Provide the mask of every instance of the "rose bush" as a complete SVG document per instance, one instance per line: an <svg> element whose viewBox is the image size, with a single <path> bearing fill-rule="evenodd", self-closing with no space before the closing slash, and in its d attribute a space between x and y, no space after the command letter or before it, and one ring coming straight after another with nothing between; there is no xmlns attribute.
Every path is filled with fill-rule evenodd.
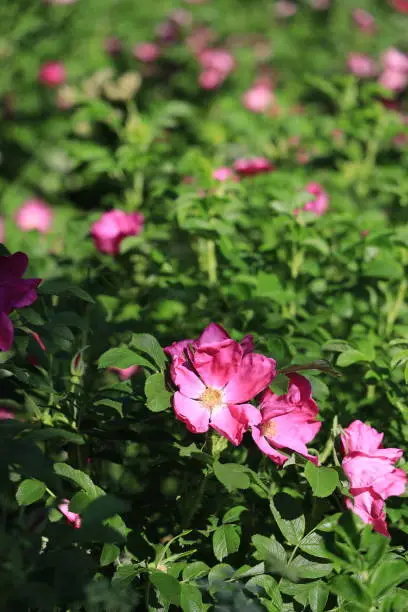
<svg viewBox="0 0 408 612"><path fill-rule="evenodd" d="M362 1L242 2L238 0L138 3L128 0L30 1L0 6L1 101L0 312L1 585L4 610L169 611L406 612L408 577L407 462L403 452L408 436L408 322L407 41L408 16L403 2Z"/></svg>

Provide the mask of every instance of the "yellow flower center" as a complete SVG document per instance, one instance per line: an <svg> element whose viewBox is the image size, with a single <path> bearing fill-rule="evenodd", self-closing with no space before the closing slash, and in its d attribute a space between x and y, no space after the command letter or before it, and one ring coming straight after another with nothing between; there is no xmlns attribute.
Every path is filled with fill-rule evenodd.
<svg viewBox="0 0 408 612"><path fill-rule="evenodd" d="M200 400L207 408L211 410L222 403L222 391L209 387L201 394Z"/></svg>
<svg viewBox="0 0 408 612"><path fill-rule="evenodd" d="M261 432L263 436L268 437L273 437L277 432L277 428L276 424L273 419L272 419L261 425Z"/></svg>

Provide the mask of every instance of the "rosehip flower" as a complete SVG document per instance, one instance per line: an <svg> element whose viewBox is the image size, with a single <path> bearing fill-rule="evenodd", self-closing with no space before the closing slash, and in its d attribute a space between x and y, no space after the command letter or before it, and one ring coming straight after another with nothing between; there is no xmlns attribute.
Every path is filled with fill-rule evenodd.
<svg viewBox="0 0 408 612"><path fill-rule="evenodd" d="M125 237L138 235L143 230L144 218L142 214L138 212L132 213L127 213L121 210L113 210L103 214L98 221L92 224L90 233L96 247L100 252L115 255L120 252L120 244Z"/></svg>
<svg viewBox="0 0 408 612"><path fill-rule="evenodd" d="M63 84L66 79L66 71L64 65L60 62L48 62L41 66L39 74L39 82L48 87L53 88Z"/></svg>
<svg viewBox="0 0 408 612"><path fill-rule="evenodd" d="M357 76L361 78L371 78L377 74L377 69L376 62L366 54L352 52L348 56L347 61L347 65L350 71Z"/></svg>
<svg viewBox="0 0 408 612"><path fill-rule="evenodd" d="M198 61L203 69L199 77L199 85L205 89L213 89L219 87L234 69L235 65L235 61L232 55L227 50L220 48L208 48L199 52Z"/></svg>
<svg viewBox="0 0 408 612"><path fill-rule="evenodd" d="M263 113L274 103L275 97L269 84L263 83L255 84L255 85L245 92L242 98L243 105L249 110L256 113Z"/></svg>
<svg viewBox="0 0 408 612"><path fill-rule="evenodd" d="M276 374L276 362L272 359L252 352L252 336L245 337L241 343L232 340L224 329L218 325L213 323L208 326L197 340L186 340L174 343L164 351L172 357L170 372L173 382L178 389L173 398L173 404L176 417L186 424L187 429L194 433L204 433L211 427L235 445L239 445L246 427L242 419L233 417L233 411L236 406L238 415L244 410L254 408L248 402L268 386Z"/></svg>
<svg viewBox="0 0 408 612"><path fill-rule="evenodd" d="M232 410L232 414L238 418L240 413L244 425L250 425L252 429L252 437L260 450L277 464L282 466L289 458L278 451L285 449L299 453L314 463L318 464L318 458L308 453L306 445L314 438L320 429L321 423L317 420L318 408L311 395L312 391L310 382L304 377L298 374L290 374L288 391L286 395L278 396L268 389L263 394L259 410L252 406L248 409L239 407Z"/></svg>
<svg viewBox="0 0 408 612"><path fill-rule="evenodd" d="M22 279L28 265L28 257L24 253L18 252L8 256L0 256L0 351L7 351L11 348L14 337L14 331L12 322L8 316L15 308L22 308L31 305L37 298L36 290L42 279Z"/></svg>
<svg viewBox="0 0 408 612"><path fill-rule="evenodd" d="M212 176L215 180L222 182L229 180L233 180L237 182L238 178L232 169L228 167L219 167L213 171Z"/></svg>
<svg viewBox="0 0 408 612"><path fill-rule="evenodd" d="M133 50L133 55L139 60L145 63L151 63L156 61L160 57L161 53L160 47L155 43L146 42L136 45Z"/></svg>
<svg viewBox="0 0 408 612"><path fill-rule="evenodd" d="M124 381L128 380L137 373L141 370L141 367L137 365L133 365L126 368L109 367L108 369L111 371L116 373L121 381Z"/></svg>
<svg viewBox="0 0 408 612"><path fill-rule="evenodd" d="M408 0L391 0L391 4L395 10L396 10L402 13L408 13Z"/></svg>
<svg viewBox="0 0 408 612"><path fill-rule="evenodd" d="M305 191L311 194L315 197L303 206L302 210L312 212L317 216L322 216L327 211L329 204L329 197L327 193L320 184L313 182L306 185ZM299 213L299 209L295 209L294 213L297 214Z"/></svg>
<svg viewBox="0 0 408 612"><path fill-rule="evenodd" d="M3 218L1 216L0 219L0 243L4 243L5 239L5 223Z"/></svg>
<svg viewBox="0 0 408 612"><path fill-rule="evenodd" d="M16 222L18 227L23 231L27 231L36 230L44 234L48 232L51 228L54 216L52 208L45 202L39 199L32 199L26 201L18 210L16 214Z"/></svg>
<svg viewBox="0 0 408 612"><path fill-rule="evenodd" d="M354 496L354 500L345 499L347 507L359 515L364 522L372 524L376 530L388 535L383 508L383 501L393 495L402 495L406 489L407 476L403 470L396 468L394 464L401 458L403 451L397 448L382 448L383 434L356 419L349 427L345 429L341 437L343 456L342 467L350 483L350 493Z"/></svg>
<svg viewBox="0 0 408 612"><path fill-rule="evenodd" d="M376 25L375 18L367 11L361 8L357 8L352 11L352 17L355 24L359 29L362 32L369 34L373 34L376 30Z"/></svg>
<svg viewBox="0 0 408 612"><path fill-rule="evenodd" d="M246 159L243 158L236 160L233 165L233 168L239 176L251 176L256 175L261 173L270 172L274 170L275 166L264 157L256 157L252 158Z"/></svg>
<svg viewBox="0 0 408 612"><path fill-rule="evenodd" d="M64 499L62 503L58 505L58 509L61 513L66 519L68 524L72 525L76 529L80 529L82 520L80 515L76 513L69 510L69 500Z"/></svg>

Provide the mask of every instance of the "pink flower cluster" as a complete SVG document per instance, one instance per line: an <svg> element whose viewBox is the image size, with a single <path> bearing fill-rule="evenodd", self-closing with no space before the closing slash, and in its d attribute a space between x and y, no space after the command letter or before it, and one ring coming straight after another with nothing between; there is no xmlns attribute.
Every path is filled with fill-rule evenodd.
<svg viewBox="0 0 408 612"><path fill-rule="evenodd" d="M11 348L14 337L14 330L12 322L9 316L15 308L22 308L31 305L37 298L36 290L42 279L22 279L28 265L28 258L24 253L18 252L9 256L0 256L0 351L7 351Z"/></svg>
<svg viewBox="0 0 408 612"><path fill-rule="evenodd" d="M202 70L199 76L199 84L204 89L211 90L220 87L225 80L235 68L235 61L230 52L222 48L206 48L199 51L197 58Z"/></svg>
<svg viewBox="0 0 408 612"><path fill-rule="evenodd" d="M408 85L408 55L394 48L391 48L384 52L381 58L383 69L378 82L384 87L393 91L403 91Z"/></svg>
<svg viewBox="0 0 408 612"><path fill-rule="evenodd" d="M389 536L384 508L386 499L391 496L398 496L404 493L407 482L407 474L401 469L396 468L394 464L401 458L403 451L397 448L382 448L383 434L356 419L349 427L345 429L341 437L344 457L342 463L343 469L350 483L350 492L354 499L346 498L346 506L358 515L364 522L372 525L376 531Z"/></svg>
<svg viewBox="0 0 408 612"><path fill-rule="evenodd" d="M99 220L92 225L90 232L96 247L100 252L115 255L119 254L120 250L120 245L124 238L128 236L136 236L142 231L144 223L144 217L140 212L128 213L121 210L113 210L102 214Z"/></svg>

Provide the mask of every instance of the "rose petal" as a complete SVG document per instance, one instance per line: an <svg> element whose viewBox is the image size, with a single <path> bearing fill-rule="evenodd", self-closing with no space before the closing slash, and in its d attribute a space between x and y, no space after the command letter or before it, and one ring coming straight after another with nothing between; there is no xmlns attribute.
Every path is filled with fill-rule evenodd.
<svg viewBox="0 0 408 612"><path fill-rule="evenodd" d="M253 353L247 353L242 359L241 363L235 376L231 378L225 388L225 398L228 403L242 403L251 400L268 386L276 374L276 362L272 359L266 357L262 355Z"/></svg>
<svg viewBox="0 0 408 612"><path fill-rule="evenodd" d="M180 393L176 392L173 399L175 413L177 418L185 424L188 430L194 433L204 433L209 429L210 413L200 402L186 397Z"/></svg>

